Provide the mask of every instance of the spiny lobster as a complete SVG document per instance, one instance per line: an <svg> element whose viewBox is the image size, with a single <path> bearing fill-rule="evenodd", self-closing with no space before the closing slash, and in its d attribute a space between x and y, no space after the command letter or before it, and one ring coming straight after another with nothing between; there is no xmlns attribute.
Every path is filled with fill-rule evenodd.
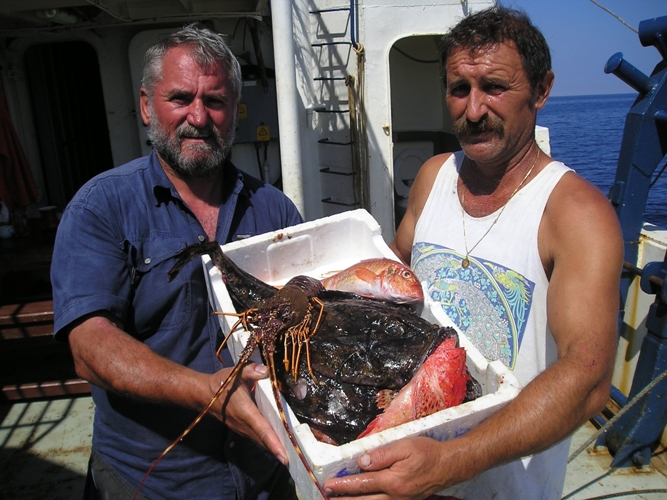
<svg viewBox="0 0 667 500"><path fill-rule="evenodd" d="M239 357L238 362L207 405L182 434L168 446L149 468L134 494L135 499L146 479L163 457L187 435L201 420L225 390L229 387L258 346L268 370L273 393L283 425L290 440L310 477L323 497L328 498L309 465L293 435L284 411L277 379L274 356L278 342L282 342L284 347L283 361L285 368L296 380L300 360L304 350L310 376L316 381L310 363L309 340L317 331L325 307L318 297L324 290L320 281L307 276L295 276L272 296L266 298L260 307L249 309L239 314L233 313L220 313L239 317L222 342L216 354L222 363L221 354L232 333L241 325L251 334ZM225 273L227 269L236 267L223 253L218 243L214 241L188 246L178 254L179 260L169 272L170 281L178 273L183 266L197 256L208 254L214 264L221 272L225 281L234 279L233 273Z"/></svg>

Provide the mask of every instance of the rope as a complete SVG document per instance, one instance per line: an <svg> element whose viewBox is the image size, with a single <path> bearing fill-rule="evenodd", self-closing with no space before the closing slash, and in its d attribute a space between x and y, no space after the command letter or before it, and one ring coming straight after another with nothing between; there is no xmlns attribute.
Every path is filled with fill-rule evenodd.
<svg viewBox="0 0 667 500"><path fill-rule="evenodd" d="M350 127L353 156L352 160L354 171L354 183L357 200L361 208L369 209L368 170L366 158L366 136L364 87L365 83L365 52L363 44L359 43L353 47L357 57L357 79L352 75L346 75L345 82L348 89L348 105L350 112Z"/></svg>
<svg viewBox="0 0 667 500"><path fill-rule="evenodd" d="M584 500L603 500L628 496L636 497L638 494L645 495L643 494L661 493L667 493L667 489L648 489L644 490L632 490L607 494L601 496L591 497Z"/></svg>
<svg viewBox="0 0 667 500"><path fill-rule="evenodd" d="M667 376L667 369L652 381L630 401L594 435L578 449L570 455L567 462L568 464L590 445L594 441L603 434L623 415L628 411L644 396L651 390L661 381Z"/></svg>
<svg viewBox="0 0 667 500"><path fill-rule="evenodd" d="M619 16L612 11L595 0L590 0L591 2L605 11L614 17L627 27L633 31L633 32L638 33L638 30L629 24L625 21Z"/></svg>

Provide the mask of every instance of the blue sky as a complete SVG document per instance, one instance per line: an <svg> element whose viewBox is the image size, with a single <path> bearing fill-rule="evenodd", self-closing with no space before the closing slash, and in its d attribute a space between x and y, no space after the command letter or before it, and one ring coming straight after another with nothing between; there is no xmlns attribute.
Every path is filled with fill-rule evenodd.
<svg viewBox="0 0 667 500"><path fill-rule="evenodd" d="M556 78L552 95L581 95L623 93L634 93L633 89L613 75L604 74L604 67L608 59L617 52L622 52L625 60L649 76L661 58L655 47L642 47L638 35L615 18L589 0L499 0L502 5L520 8L528 14L533 22L542 32L551 48L553 68ZM640 21L657 17L667 16L667 0L597 0L597 2L612 11L637 30Z"/></svg>

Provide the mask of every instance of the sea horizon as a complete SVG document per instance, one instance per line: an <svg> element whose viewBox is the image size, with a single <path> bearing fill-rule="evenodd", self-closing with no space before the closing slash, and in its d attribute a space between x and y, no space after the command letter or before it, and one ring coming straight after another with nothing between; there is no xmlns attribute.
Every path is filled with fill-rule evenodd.
<svg viewBox="0 0 667 500"><path fill-rule="evenodd" d="M637 96L637 92L635 90L634 92L612 93L587 94L574 94L568 95L564 94L556 95L550 95L549 99L570 98L588 98L607 97L611 97L615 96L617 97L633 95L633 96Z"/></svg>
<svg viewBox="0 0 667 500"><path fill-rule="evenodd" d="M625 125L625 119L637 96L637 92L622 93L558 96L550 97L544 108L538 112L537 125L548 127L552 157L572 168L580 175L595 185L607 196L615 180L619 154ZM663 159L653 176L655 183L649 194L645 210L645 220L667 229L667 211L664 204L667 199L667 181L662 178L654 179L665 163Z"/></svg>

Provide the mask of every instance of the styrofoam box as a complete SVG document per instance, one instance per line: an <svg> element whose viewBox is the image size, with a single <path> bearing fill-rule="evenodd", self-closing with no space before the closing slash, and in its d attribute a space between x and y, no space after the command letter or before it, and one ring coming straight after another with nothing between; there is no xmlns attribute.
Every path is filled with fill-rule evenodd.
<svg viewBox="0 0 667 500"><path fill-rule="evenodd" d="M274 285L282 285L298 274L320 278L348 267L361 260L379 257L396 258L381 236L381 229L369 213L362 209L340 214L224 245L223 252L240 267L261 280ZM439 440L446 440L463 434L505 405L518 394L520 387L512 373L499 361L489 363L465 337L459 334L460 344L467 352L467 365L471 374L482 386L483 396L475 400L340 446L334 446L316 441L307 423L300 424L283 398L283 406L294 435L314 474L322 485L328 478L360 472L355 460L365 452L401 438L411 436L426 436ZM301 498L310 500L322 497L311 480L288 438L279 415L269 380L259 381L255 394L258 407L275 430L288 454L290 472ZM208 282L211 306L215 311L228 312L235 311L219 272L212 264L207 256L203 256L203 262ZM440 307L427 297L420 315L431 322L456 328ZM231 336L228 346L235 363L248 337L247 331L240 329ZM227 333L236 321L237 317L220 315L220 320L223 334ZM251 359L256 362L262 362L256 351Z"/></svg>

